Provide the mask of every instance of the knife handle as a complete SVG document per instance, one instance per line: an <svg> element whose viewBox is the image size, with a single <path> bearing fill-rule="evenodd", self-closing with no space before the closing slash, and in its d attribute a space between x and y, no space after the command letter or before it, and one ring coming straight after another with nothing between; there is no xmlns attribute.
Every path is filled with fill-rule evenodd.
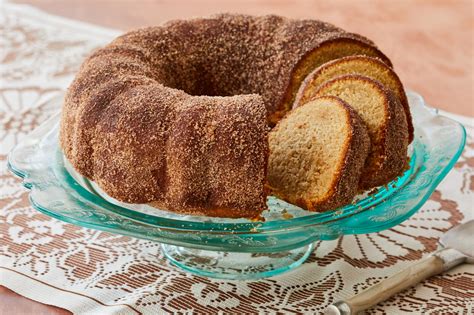
<svg viewBox="0 0 474 315"><path fill-rule="evenodd" d="M401 291L415 285L428 278L444 271L444 261L437 256L431 255L417 263L382 281L372 286L364 291L345 301L341 301L334 304L337 309L336 314L356 314L361 311L365 310L383 301Z"/></svg>

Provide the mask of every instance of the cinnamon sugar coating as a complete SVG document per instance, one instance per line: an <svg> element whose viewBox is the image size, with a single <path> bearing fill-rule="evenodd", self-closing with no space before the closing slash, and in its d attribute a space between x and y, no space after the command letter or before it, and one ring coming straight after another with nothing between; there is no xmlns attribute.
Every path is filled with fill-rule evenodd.
<svg viewBox="0 0 474 315"><path fill-rule="evenodd" d="M273 15L258 17L230 14L224 14L206 18L172 21L160 26L138 29L122 35L103 48L96 51L83 63L66 96L61 119L60 143L66 157L78 172L94 181L111 196L121 201L132 203L153 203L165 209L178 212L228 217L255 217L266 208L265 180L268 156L267 119L274 123L290 108L295 94L305 75L327 59L337 58L343 55L368 53L390 62L369 40L326 23L314 20L293 20ZM331 55L333 46L338 49Z"/></svg>

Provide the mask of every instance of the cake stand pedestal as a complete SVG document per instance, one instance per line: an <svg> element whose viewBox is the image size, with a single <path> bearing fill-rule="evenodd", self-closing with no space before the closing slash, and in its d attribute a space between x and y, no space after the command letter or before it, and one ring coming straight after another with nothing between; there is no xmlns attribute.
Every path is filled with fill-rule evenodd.
<svg viewBox="0 0 474 315"><path fill-rule="evenodd" d="M253 253L235 252L213 251L189 248L165 244L161 246L164 254L169 260L173 264L180 268L198 275L202 276L225 279L238 280L242 280L255 279L277 275L298 267L307 259L314 249L313 243L303 247L275 253Z"/></svg>

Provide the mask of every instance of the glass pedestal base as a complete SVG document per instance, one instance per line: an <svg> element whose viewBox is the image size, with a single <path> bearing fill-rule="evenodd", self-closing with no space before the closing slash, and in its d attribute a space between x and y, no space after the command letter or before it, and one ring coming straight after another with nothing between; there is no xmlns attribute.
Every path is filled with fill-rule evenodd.
<svg viewBox="0 0 474 315"><path fill-rule="evenodd" d="M303 263L313 251L314 245L310 244L303 247L276 253L250 253L230 252L212 251L181 247L172 245L162 244L162 250L171 263L186 271L202 276L236 280L256 279L273 276L294 269Z"/></svg>

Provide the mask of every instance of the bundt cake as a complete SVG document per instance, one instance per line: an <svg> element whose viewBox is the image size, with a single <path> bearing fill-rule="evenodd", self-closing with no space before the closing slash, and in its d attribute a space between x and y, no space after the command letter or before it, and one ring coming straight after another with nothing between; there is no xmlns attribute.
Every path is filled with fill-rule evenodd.
<svg viewBox="0 0 474 315"><path fill-rule="evenodd" d="M293 106L298 106L298 104L303 104L311 99L317 89L325 82L338 76L349 74L358 74L369 77L378 81L394 93L404 108L407 119L409 135L409 142L413 141L413 126L408 101L402 84L397 74L389 66L379 59L366 56L359 55L355 56L349 56L333 60L326 63L319 67L309 74L301 85Z"/></svg>
<svg viewBox="0 0 474 315"><path fill-rule="evenodd" d="M325 82L315 93L315 98L327 95L336 96L348 103L359 115L367 127L371 143L371 148L359 183L360 189L368 189L378 186L387 184L392 180L402 174L408 163L407 150L409 137L406 116L402 106L396 97L378 81L359 75L344 75Z"/></svg>
<svg viewBox="0 0 474 315"><path fill-rule="evenodd" d="M166 209L178 212L228 217L254 217L264 209L266 192L264 186L268 156L267 123L274 124L290 109L299 86L308 73L327 61L350 55L365 55L379 58L390 66L390 61L368 39L316 20L294 20L272 15L260 17L224 14L215 17L173 21L161 26L144 28L124 34L86 59L68 90L62 111L60 134L60 144L67 159L79 173L98 183L112 197L128 203L154 203Z"/></svg>
<svg viewBox="0 0 474 315"><path fill-rule="evenodd" d="M358 190L358 182L369 151L370 142L367 130L359 116L355 111L339 98L331 96L323 96L315 99L297 108L285 116L269 134L270 154L268 168L268 180L271 191L279 197L305 209L313 211L321 211L337 208L352 201Z"/></svg>
<svg viewBox="0 0 474 315"><path fill-rule="evenodd" d="M142 86L121 94L101 114L108 118L98 121L95 131L107 145L93 145L92 159L96 160L92 170L97 182L109 195L131 203L139 203L153 201L152 205L162 209L202 215L232 217L254 217L266 208L266 194L264 190L268 152L266 111L262 101L252 96L228 97L223 100L219 97L188 97L179 91L163 91L158 95L154 94L161 89L166 90L161 86Z"/></svg>

